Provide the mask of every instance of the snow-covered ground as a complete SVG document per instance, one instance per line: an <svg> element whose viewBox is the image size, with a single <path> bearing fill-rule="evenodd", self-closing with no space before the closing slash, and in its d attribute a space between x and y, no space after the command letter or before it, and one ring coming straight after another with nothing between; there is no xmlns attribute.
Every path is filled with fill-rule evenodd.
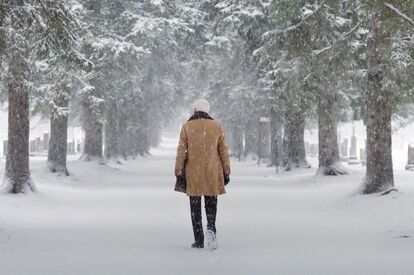
<svg viewBox="0 0 414 275"><path fill-rule="evenodd" d="M274 169L256 166L254 162L237 163L233 160L233 172L227 195L219 197L218 229L219 249L215 251L189 249L193 240L188 201L184 195L172 191L174 182L173 171L176 138L164 138L161 147L152 151L153 156L128 162L122 165L102 165L71 160L68 164L72 177L61 178L46 172L44 158L31 159L32 174L40 194L22 196L0 195L0 275L109 274L192 274L282 274L329 274L387 274L414 275L414 172L396 170L396 183L400 192L385 197L356 195L363 173L363 167L349 167L351 174L345 177L315 178L316 169L312 169L276 174Z"/></svg>

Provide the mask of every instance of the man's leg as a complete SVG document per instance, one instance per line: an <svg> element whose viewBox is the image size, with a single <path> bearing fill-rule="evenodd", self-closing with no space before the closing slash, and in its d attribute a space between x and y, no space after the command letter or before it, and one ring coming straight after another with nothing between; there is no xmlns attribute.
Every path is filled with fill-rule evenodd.
<svg viewBox="0 0 414 275"><path fill-rule="evenodd" d="M215 226L217 210L217 196L205 196L205 207L207 219L207 230L210 230L216 233L216 226Z"/></svg>
<svg viewBox="0 0 414 275"><path fill-rule="evenodd" d="M201 202L201 197L197 196L190 196L190 200L191 216L194 235L196 245L200 244L204 244L204 236L202 224Z"/></svg>

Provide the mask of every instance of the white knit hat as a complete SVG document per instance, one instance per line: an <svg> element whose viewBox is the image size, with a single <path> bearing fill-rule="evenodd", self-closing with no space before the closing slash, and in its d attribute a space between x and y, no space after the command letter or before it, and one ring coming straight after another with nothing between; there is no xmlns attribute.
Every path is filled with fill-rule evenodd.
<svg viewBox="0 0 414 275"><path fill-rule="evenodd" d="M210 105L208 101L205 99L199 99L195 101L192 106L192 113L199 111L203 112L208 113L210 109Z"/></svg>

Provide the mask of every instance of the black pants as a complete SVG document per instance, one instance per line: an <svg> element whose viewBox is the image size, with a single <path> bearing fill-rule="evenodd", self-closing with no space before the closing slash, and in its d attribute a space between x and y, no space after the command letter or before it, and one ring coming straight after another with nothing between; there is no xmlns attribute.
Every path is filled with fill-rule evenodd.
<svg viewBox="0 0 414 275"><path fill-rule="evenodd" d="M190 203L192 223L195 241L197 243L204 243L204 236L202 223L201 200L201 196L190 196ZM207 221L207 230L210 230L216 233L216 228L215 224L217 211L217 196L204 196L205 206Z"/></svg>

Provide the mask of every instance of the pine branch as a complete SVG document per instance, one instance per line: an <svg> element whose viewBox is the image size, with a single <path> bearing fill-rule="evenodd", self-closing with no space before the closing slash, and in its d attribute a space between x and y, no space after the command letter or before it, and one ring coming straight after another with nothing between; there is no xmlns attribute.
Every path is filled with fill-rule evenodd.
<svg viewBox="0 0 414 275"><path fill-rule="evenodd" d="M414 26L414 20L408 16L399 9L393 5L389 3L385 3L385 6L392 10L393 11L403 19L409 23Z"/></svg>
<svg viewBox="0 0 414 275"><path fill-rule="evenodd" d="M333 48L341 42L345 41L347 37L354 33L359 27L361 24L362 23L358 23L358 24L347 33L346 33L339 39L332 44L331 45L319 50L315 50L314 53L317 56L322 55L320 54L324 53Z"/></svg>
<svg viewBox="0 0 414 275"><path fill-rule="evenodd" d="M272 30L265 33L264 34L263 36L266 37L273 36L277 36L281 34L285 34L293 31L297 29L307 22L307 20L316 14L324 5L326 1L323 1L314 11L307 15L302 19L302 21L295 25L290 26L282 30L278 29L276 30Z"/></svg>

